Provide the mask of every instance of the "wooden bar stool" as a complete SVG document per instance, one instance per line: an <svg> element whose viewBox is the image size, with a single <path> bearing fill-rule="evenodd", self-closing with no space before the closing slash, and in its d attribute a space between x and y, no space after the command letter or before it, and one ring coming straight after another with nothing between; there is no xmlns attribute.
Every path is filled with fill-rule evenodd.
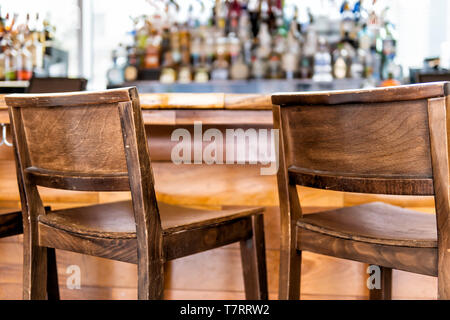
<svg viewBox="0 0 450 320"><path fill-rule="evenodd" d="M450 263L449 150L448 140L450 115L450 83L442 82L380 89L297 94L277 94L272 97L274 108L274 127L281 130L280 159L278 178L282 230L279 297L283 299L298 299L300 295L301 251L307 251L381 266L381 291L371 290L371 298L391 298L391 268L438 277L438 298L450 300ZM350 192L399 195L435 196L436 216L412 211L381 203L373 203L302 216L296 185L315 188Z"/></svg>
<svg viewBox="0 0 450 320"><path fill-rule="evenodd" d="M138 264L138 299L161 299L163 295L164 262L240 241L246 295L247 299L267 299L267 285L262 208L240 208L219 211L199 210L169 205L156 201L153 177L144 126L136 88L127 88L101 92L67 93L32 95L12 95L6 97L11 119L18 170L18 180L25 217L24 222L24 299L45 299L46 261L47 248L56 248L126 262ZM60 189L84 191L131 191L132 201L103 204L79 208L45 212L37 186Z"/></svg>

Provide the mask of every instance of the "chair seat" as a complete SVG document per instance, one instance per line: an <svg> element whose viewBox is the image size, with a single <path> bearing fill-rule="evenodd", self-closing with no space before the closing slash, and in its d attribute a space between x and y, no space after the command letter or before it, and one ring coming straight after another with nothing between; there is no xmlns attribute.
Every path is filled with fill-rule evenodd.
<svg viewBox="0 0 450 320"><path fill-rule="evenodd" d="M327 211L314 214L305 215L297 223L297 228L304 229L339 238L369 243L396 246L422 248L437 248L436 217L432 214L422 213L405 209L388 204L375 202L377 203L373 203Z"/></svg>
<svg viewBox="0 0 450 320"><path fill-rule="evenodd" d="M0 208L0 238L20 234L23 232L22 219L22 214L21 209L17 208Z"/></svg>
<svg viewBox="0 0 450 320"><path fill-rule="evenodd" d="M135 223L131 201L123 201L117 202L63 210L53 211L45 215L41 215L38 219L40 223L48 226L75 234L92 237L112 239L136 239L136 230ZM158 202L159 209L163 234L172 234L181 231L191 230L203 227L216 225L262 212L263 208L236 207L228 210L207 210L195 209L172 205L167 204L162 202Z"/></svg>

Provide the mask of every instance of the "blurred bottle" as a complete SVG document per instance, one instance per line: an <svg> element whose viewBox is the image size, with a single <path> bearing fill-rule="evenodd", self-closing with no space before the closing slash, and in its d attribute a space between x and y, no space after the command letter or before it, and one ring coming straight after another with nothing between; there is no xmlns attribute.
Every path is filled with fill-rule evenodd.
<svg viewBox="0 0 450 320"><path fill-rule="evenodd" d="M331 62L331 56L329 52L325 38L321 37L319 40L319 48L317 52L314 57L314 71L313 80L319 82L329 82L333 80Z"/></svg>
<svg viewBox="0 0 450 320"><path fill-rule="evenodd" d="M9 34L6 34L3 39L4 43L3 47L5 48L4 53L4 77L6 81L12 81L16 80L17 70L16 59L17 53L9 36Z"/></svg>
<svg viewBox="0 0 450 320"><path fill-rule="evenodd" d="M18 46L18 50L16 56L16 80L19 80L26 81L31 79L33 72L33 66L31 54L28 50L25 44L21 44Z"/></svg>
<svg viewBox="0 0 450 320"><path fill-rule="evenodd" d="M118 59L118 55L117 50L113 50L112 55L112 62L113 64L111 68L107 71L107 75L108 83L111 85L119 85L123 83L125 79L124 78L124 72L123 68L118 65L117 61Z"/></svg>

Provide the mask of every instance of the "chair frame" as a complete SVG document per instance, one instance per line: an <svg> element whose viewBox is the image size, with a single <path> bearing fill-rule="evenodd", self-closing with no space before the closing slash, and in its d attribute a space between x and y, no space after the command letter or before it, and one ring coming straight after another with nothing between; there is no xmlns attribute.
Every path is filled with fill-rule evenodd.
<svg viewBox="0 0 450 320"><path fill-rule="evenodd" d="M276 94L272 96L274 121L274 128L280 130L280 163L277 177L280 203L281 233L281 249L279 283L279 299L300 299L301 251L308 251L351 260L381 265L382 290L373 290L371 298L391 299L391 267L418 273L438 276L438 299L450 299L450 195L449 154L450 114L450 82L443 83L425 84L368 90L356 90L303 94ZM364 105L369 108L371 103L407 102L421 100L427 103L425 113L428 118L429 144L430 160L432 172L431 176L423 177L416 176L409 179L402 177L390 179L381 175L365 176L360 175L350 176L337 172L329 175L318 172L296 172L289 161L288 150L290 137L282 114L293 108L325 106L331 109L347 104ZM304 229L300 236L297 232L297 221L302 218L301 206L297 192L297 185L321 189L329 189L338 191L382 194L415 195L431 195L435 197L438 243L438 249L428 248L419 248L425 250L412 250L415 248L376 245L324 235L319 235ZM397 254L411 257L411 265L396 266L394 262Z"/></svg>
<svg viewBox="0 0 450 320"><path fill-rule="evenodd" d="M247 299L267 299L267 281L265 259L263 221L262 211L230 222L218 221L209 228L198 228L190 232L181 231L167 237L163 235L156 197L148 147L137 90L133 87L100 92L33 95L12 95L5 98L9 108L17 167L18 181L22 204L24 220L24 299L45 299L46 265L47 247L86 253L86 247L89 247L89 254L106 258L138 264L138 299L163 299L164 283L164 265L166 261L239 241L241 246L245 289ZM20 108L35 107L70 108L75 106L88 108L98 104L116 106L119 114L127 169L129 173L93 174L52 171L33 168L29 156L28 144ZM56 243L50 235L56 231L39 224L38 216L46 214L36 186L85 191L131 191L133 208L136 225L136 239L105 239L81 238L66 232L58 232L67 244ZM185 249L170 250L171 243L183 238L186 242ZM206 239L211 228L221 236L213 243L199 240Z"/></svg>

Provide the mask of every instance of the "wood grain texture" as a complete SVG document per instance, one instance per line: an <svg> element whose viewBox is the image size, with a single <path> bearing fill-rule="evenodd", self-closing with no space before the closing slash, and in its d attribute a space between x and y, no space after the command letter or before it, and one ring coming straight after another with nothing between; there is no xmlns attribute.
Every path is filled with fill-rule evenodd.
<svg viewBox="0 0 450 320"><path fill-rule="evenodd" d="M274 129L281 131L280 137L279 150L280 155L279 168L277 174L279 203L280 207L280 230L281 234L280 243L280 259L279 282L279 299L298 299L300 296L301 252L297 250L297 240L295 236L296 223L302 216L302 211L299 202L296 186L289 183L288 171L288 164L286 158L286 148L287 144L285 140L287 136L283 134L285 131L285 123L282 118L282 114L279 106L274 106L273 110L274 124Z"/></svg>
<svg viewBox="0 0 450 320"><path fill-rule="evenodd" d="M307 215L297 221L297 226L308 230L340 238L364 242L384 245L423 248L437 248L437 242L436 221L433 215L413 211L382 203L372 203L363 205L344 208Z"/></svg>
<svg viewBox="0 0 450 320"><path fill-rule="evenodd" d="M450 110L445 98L429 99L428 109L433 168L433 172L435 193L436 213L438 241L438 299L450 299L450 217L449 172L450 168L449 163L449 132L447 127L450 117Z"/></svg>
<svg viewBox="0 0 450 320"><path fill-rule="evenodd" d="M130 101L129 88L123 88L119 89L114 89L106 91L76 92L52 93L30 94L14 94L5 96L4 98L7 105L13 107L35 107L70 106L80 106L106 104L125 102ZM76 99L72 98L76 93Z"/></svg>
<svg viewBox="0 0 450 320"><path fill-rule="evenodd" d="M290 105L334 105L352 103L371 103L390 102L422 100L446 95L446 89L448 93L448 82L417 84L384 88L349 90L335 91L329 92L283 93L279 93L272 95L272 104L279 105L285 106Z"/></svg>
<svg viewBox="0 0 450 320"><path fill-rule="evenodd" d="M415 248L374 244L330 236L301 228L297 228L297 245L299 250L304 250L344 259L348 259L365 263L387 267L399 270L433 276L437 276L437 248Z"/></svg>
<svg viewBox="0 0 450 320"><path fill-rule="evenodd" d="M273 96L274 108L274 127L282 130L280 171L278 177L280 200L282 238L282 260L280 264L280 298L298 299L299 295L299 271L302 251L307 251L428 275L438 276L439 298L448 299L449 273L449 176L447 119L445 95L449 93L449 83L430 84L369 90L295 94L282 94ZM403 211L386 205L374 204L348 208L302 217L296 189L292 186L297 185L334 190L365 193L411 195L435 195L437 224L431 216ZM388 269L382 281L389 288L392 280ZM296 237L296 252L288 241ZM390 298L390 289L380 295ZM295 270L294 277L289 274L290 270ZM296 228L292 228L293 222L298 222Z"/></svg>
<svg viewBox="0 0 450 320"><path fill-rule="evenodd" d="M162 94L158 93L141 93L139 96L142 109L201 109L212 109L217 110L221 109L240 110L271 110L272 107L271 96L267 94L235 94L213 93L166 93ZM43 106L52 104L55 101L64 101L65 95L51 96L43 94L34 103ZM110 97L103 103L111 103L128 101L127 88L113 90L116 92L115 97ZM79 104L96 104L98 100L86 98L80 100ZM5 95L0 95L0 111L7 108L5 100ZM19 107L20 99L28 96L22 94L20 95L8 95L16 98ZM101 94L105 93L100 91L95 93L99 98L104 99ZM86 92L87 95L92 95L94 92ZM50 98L54 100L49 101Z"/></svg>
<svg viewBox="0 0 450 320"><path fill-rule="evenodd" d="M245 273L249 298L267 298L266 273L264 254L264 234L262 230L262 208L213 212L193 217L194 210L175 207L169 207L167 229L163 228L154 186L154 181L147 139L138 94L135 88L102 92L41 95L30 96L16 95L7 97L14 136L19 188L22 202L24 226L24 299L41 299L57 295L45 288L47 272L55 269L50 265L47 271L46 258L47 248L56 248L138 264L138 299L162 299L164 290L164 266L166 261L236 242L252 239L262 243L254 243L249 262L256 273ZM131 202L46 213L37 189L37 185L74 190L105 191L131 191ZM253 215L258 215L259 223L252 223Z"/></svg>
<svg viewBox="0 0 450 320"><path fill-rule="evenodd" d="M360 104L329 106L311 106L282 108L282 120L285 126L283 131L289 172L291 177L301 184L312 187L355 192L365 192L362 187L368 188L368 192L379 193L410 194L423 188L422 194L430 194L432 173L427 120L427 100L419 100L410 102L396 102L394 108L392 103L373 103L370 107ZM384 190L374 190L373 184L380 185ZM419 179L419 185L415 185L415 179ZM360 182L362 177L366 183Z"/></svg>

